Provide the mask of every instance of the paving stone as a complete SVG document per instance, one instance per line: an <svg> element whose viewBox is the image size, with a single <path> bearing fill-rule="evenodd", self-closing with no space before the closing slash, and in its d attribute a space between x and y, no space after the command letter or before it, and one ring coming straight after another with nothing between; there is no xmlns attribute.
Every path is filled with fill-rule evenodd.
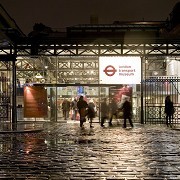
<svg viewBox="0 0 180 180"><path fill-rule="evenodd" d="M82 180L100 179L109 180L119 179L126 180L133 180L137 179L142 180L161 180L180 179L180 131L175 131L162 125L135 125L135 128L131 129L123 129L122 127L115 124L110 129L106 123L106 128L101 128L98 123L94 124L94 128L90 129L87 122L84 129L79 128L79 123L54 123L51 124L45 123L45 131L36 133L22 133L0 134L0 179L23 179L27 180L32 179L42 180L46 179L55 180L69 180L73 179Z"/></svg>

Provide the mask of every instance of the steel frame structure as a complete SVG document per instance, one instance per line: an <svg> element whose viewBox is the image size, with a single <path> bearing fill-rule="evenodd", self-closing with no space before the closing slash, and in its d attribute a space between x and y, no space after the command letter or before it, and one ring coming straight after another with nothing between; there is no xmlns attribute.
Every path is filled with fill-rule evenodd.
<svg viewBox="0 0 180 180"><path fill-rule="evenodd" d="M0 47L0 55L5 56L13 55L14 59L13 61L16 61L16 65L21 62L18 61L18 57L22 57L27 58L27 62L34 64L30 64L30 69L24 70L23 64L17 66L17 77L22 76L22 73L29 73L31 71L40 71L44 72L45 71L44 67L46 63L51 66L52 72L58 64L58 69L60 68L62 72L58 75L62 76L66 76L71 82L76 80L70 77L75 77L75 74L71 74L71 68L73 67L85 77L85 81L80 83L88 82L88 78L89 74L85 72L89 67L89 71L90 69L97 68L96 63L96 59L95 62L86 61L86 57L88 60L88 57L96 58L100 56L141 56L143 60L154 57L161 59L163 59L168 56L173 57L179 59L180 51L180 41L176 40L161 40L157 39L159 40L149 42L149 40L143 42L138 41L134 41L133 43L125 43L121 42L113 43L102 42L94 43L87 42L83 43L65 42L57 42L53 43L49 42L39 42L35 44L31 42L32 43L21 43L14 45L10 45L7 47ZM72 59L70 58L85 57L83 63L79 61L75 63L72 61L69 65L66 60L63 62L62 58ZM49 57L51 56L60 58L57 62L53 63L53 61L45 61L37 57ZM57 74L52 76L57 80L58 78ZM27 57L34 58L30 62ZM158 66L162 66L162 60ZM94 76L98 76L98 72L96 72ZM66 79L64 83L69 83ZM143 98L143 91L141 95ZM141 105L143 108L143 101ZM12 58L8 60L12 61ZM97 83L95 79L94 83ZM23 72L19 74L20 71ZM79 82L79 80L76 81ZM143 116L143 114L140 115Z"/></svg>
<svg viewBox="0 0 180 180"><path fill-rule="evenodd" d="M66 32L47 33L46 31L42 32L37 31L30 33L33 36L25 37L15 23L12 29L17 31L9 31L10 27L5 27L7 30L7 43L0 43L0 71L8 71L11 73L12 93L12 117L14 117L13 122L16 122L16 84L17 78L21 78L34 77L38 73L46 78L46 82L50 84L68 84L72 83L89 84L98 84L98 57L103 56L140 56L142 61L142 73L141 71L142 82L152 75L155 68L159 76L165 76L164 65L165 57L169 57L172 59L180 60L180 38L174 38L168 28L169 26L166 21L162 22L146 22L116 22L111 25L81 25L70 27L68 27ZM143 83L141 83L141 107L143 107ZM141 120L143 115L143 109L141 109ZM148 67L145 61L149 61ZM11 22L11 18L7 19ZM44 68L48 65L48 69Z"/></svg>
<svg viewBox="0 0 180 180"><path fill-rule="evenodd" d="M88 44L49 44L48 46L43 44L39 44L38 47L38 51L36 55L51 56L178 56L180 52L180 43L178 44L156 43L150 44L143 43L139 44ZM33 46L29 46L17 45L16 51L17 55L21 55L27 56L31 55L32 50Z"/></svg>
<svg viewBox="0 0 180 180"><path fill-rule="evenodd" d="M0 47L0 55L6 55L13 54L17 56L54 56L146 56L179 56L180 52L180 40L172 40L162 39L160 40L154 40L151 42L147 42L150 40L136 40L138 41L133 40L131 43L119 42L111 43L101 42L95 43L91 42L87 43L73 42L57 42L53 43L49 42L40 42L35 44L26 42L14 45L10 45L5 47Z"/></svg>

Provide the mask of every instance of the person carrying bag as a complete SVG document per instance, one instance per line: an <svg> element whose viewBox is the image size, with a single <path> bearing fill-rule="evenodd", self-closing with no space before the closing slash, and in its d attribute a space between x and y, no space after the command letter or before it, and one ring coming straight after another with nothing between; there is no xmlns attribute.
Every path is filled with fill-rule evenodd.
<svg viewBox="0 0 180 180"><path fill-rule="evenodd" d="M86 119L85 117L86 117L88 112L87 111L88 105L86 101L84 100L83 96L80 96L79 101L78 100L77 105L80 117L80 127L83 127L83 123L87 120Z"/></svg>

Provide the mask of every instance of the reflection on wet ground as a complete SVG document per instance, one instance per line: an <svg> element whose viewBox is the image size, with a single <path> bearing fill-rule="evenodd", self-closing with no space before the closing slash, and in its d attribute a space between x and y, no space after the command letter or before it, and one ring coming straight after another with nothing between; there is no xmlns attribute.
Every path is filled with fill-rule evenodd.
<svg viewBox="0 0 180 180"><path fill-rule="evenodd" d="M21 122L14 124L7 122L3 121L5 122L1 122L0 125L0 133L5 133L5 132L9 133L7 132L11 133L12 131L15 132L15 131L20 132L30 132L35 131L33 132L37 131L35 132L39 131L38 132L42 130L43 128L43 123L41 122Z"/></svg>
<svg viewBox="0 0 180 180"><path fill-rule="evenodd" d="M44 125L44 131L36 133L10 133L0 134L0 179L35 179L39 180L44 179L58 180L65 179L89 179L125 179L129 180L140 179L180 179L180 131L175 131L162 125L151 125L147 126L139 125L135 125L135 128L123 129L121 125L115 125L112 127L101 128L98 123L94 124L94 128L89 128L88 122L83 129L79 129L79 123L62 123L52 124L48 123Z"/></svg>

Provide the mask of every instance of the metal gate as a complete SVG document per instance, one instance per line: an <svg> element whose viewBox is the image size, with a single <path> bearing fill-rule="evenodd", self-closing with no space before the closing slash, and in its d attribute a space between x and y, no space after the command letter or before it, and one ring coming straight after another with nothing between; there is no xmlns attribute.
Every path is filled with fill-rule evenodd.
<svg viewBox="0 0 180 180"><path fill-rule="evenodd" d="M166 122L166 118L164 110L165 110L165 99L167 95L170 95L172 101L173 101L175 109L174 118L173 116L172 124L175 125L179 124L180 125L179 105L180 95L180 79L177 77L172 76L174 77L160 76L162 77L150 77L144 80L143 86L144 94L144 104L145 106L144 111L144 115L145 123L156 124L165 124Z"/></svg>
<svg viewBox="0 0 180 180"><path fill-rule="evenodd" d="M11 62L1 61L0 66L0 100L0 129L7 123L11 121L12 103L12 78L11 80L12 74L12 64Z"/></svg>

